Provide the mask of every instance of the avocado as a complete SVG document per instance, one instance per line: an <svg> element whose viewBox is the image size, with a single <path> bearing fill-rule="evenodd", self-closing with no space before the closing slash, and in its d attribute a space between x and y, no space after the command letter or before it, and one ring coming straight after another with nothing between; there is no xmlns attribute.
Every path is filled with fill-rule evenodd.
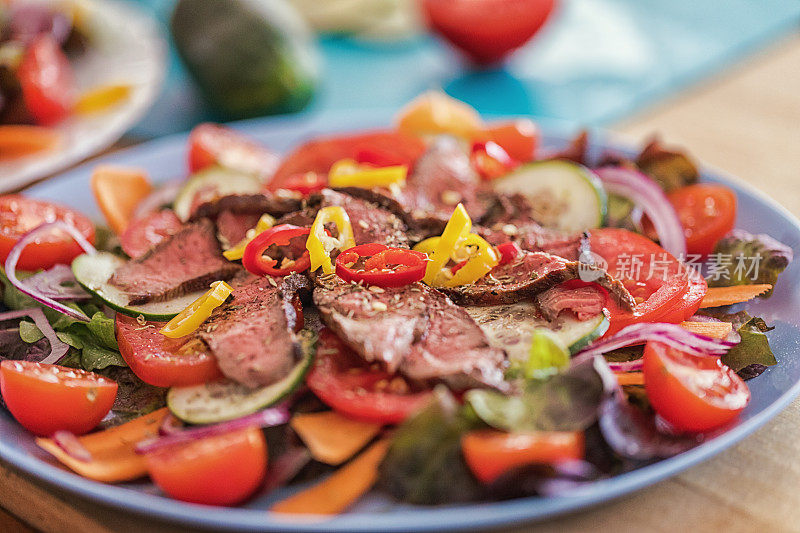
<svg viewBox="0 0 800 533"><path fill-rule="evenodd" d="M317 54L309 29L294 9L282 0L178 0L171 18L171 31L178 53L208 101L224 119L239 119L271 114L293 112L303 109L313 96L317 80Z"/></svg>

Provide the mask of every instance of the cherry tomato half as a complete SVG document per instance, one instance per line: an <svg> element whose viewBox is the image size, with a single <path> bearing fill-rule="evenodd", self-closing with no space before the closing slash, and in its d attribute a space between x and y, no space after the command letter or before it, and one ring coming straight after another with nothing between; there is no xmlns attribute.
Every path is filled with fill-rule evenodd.
<svg viewBox="0 0 800 533"><path fill-rule="evenodd" d="M466 434L461 441L463 456L474 475L483 483L491 483L504 473L514 468L531 464L551 464L559 461L583 459L584 455L584 436L582 432L564 432L550 431L509 433L493 430L477 430Z"/></svg>
<svg viewBox="0 0 800 533"><path fill-rule="evenodd" d="M121 355L134 373L146 383L161 387L198 385L209 382L222 376L214 358L199 342L183 339L170 339L159 332L166 322L147 322L140 324L136 318L117 313L115 321L115 329Z"/></svg>
<svg viewBox="0 0 800 533"><path fill-rule="evenodd" d="M737 417L750 400L750 392L744 381L732 370L715 357L697 357L656 342L648 342L644 350L643 369L646 393L652 406L660 416L679 431L696 432L706 431L725 425Z"/></svg>
<svg viewBox="0 0 800 533"><path fill-rule="evenodd" d="M688 253L705 255L712 252L717 242L726 234L732 230L735 222L737 207L736 193L725 185L707 184L695 184L679 188L669 193L668 198L677 213L684 230Z"/></svg>
<svg viewBox="0 0 800 533"><path fill-rule="evenodd" d="M323 402L335 410L349 417L369 422L390 424L399 423L426 405L430 400L432 392L428 390L414 392L402 377L393 375L385 371L371 367L350 350L332 331L326 329L320 332L315 363L306 378L307 385Z"/></svg>
<svg viewBox="0 0 800 533"><path fill-rule="evenodd" d="M188 443L163 448L146 454L145 459L150 476L155 484L171 497L182 501L210 505L233 505L241 502L251 495L263 483L267 467L267 443L260 428L247 428L227 433L204 438Z"/></svg>
<svg viewBox="0 0 800 533"><path fill-rule="evenodd" d="M235 130L218 124L205 123L196 126L189 135L189 169L192 174L213 165L218 165L242 172L259 176L271 176L279 164L279 157L273 152L247 136Z"/></svg>
<svg viewBox="0 0 800 533"><path fill-rule="evenodd" d="M606 335L611 335L628 325L641 322L682 321L683 313L675 313L689 289L689 276L685 266L662 248L645 237L623 229L613 228L592 230L590 241L591 250L602 257L607 262L609 274L622 282L636 300L637 304L633 312L621 309L610 297L607 301L606 306L610 313L610 326Z"/></svg>
<svg viewBox="0 0 800 533"><path fill-rule="evenodd" d="M26 50L17 71L17 75L26 107L39 125L52 125L66 118L73 110L76 98L76 88L72 69L58 42L48 35L40 35Z"/></svg>
<svg viewBox="0 0 800 533"><path fill-rule="evenodd" d="M25 361L6 360L0 363L0 392L10 412L21 425L38 436L49 436L62 429L80 435L88 432L97 426L110 410L116 397L117 383L94 373L62 366L36 363Z"/></svg>
<svg viewBox="0 0 800 533"><path fill-rule="evenodd" d="M534 159L539 140L539 130L535 123L528 119L520 119L512 121L493 123L482 129L477 136L476 141L491 141L502 147L511 158L520 162L528 162Z"/></svg>
<svg viewBox="0 0 800 533"><path fill-rule="evenodd" d="M0 196L0 259L4 262L16 242L27 232L46 222L63 221L76 227L89 242L94 243L95 233L94 225L88 218L76 210L50 202L28 198L18 195ZM81 247L65 232L55 229L52 233L40 236L35 242L28 245L23 251L17 266L21 270L34 271L40 269L48 269L56 264L70 264L74 258L83 253Z"/></svg>

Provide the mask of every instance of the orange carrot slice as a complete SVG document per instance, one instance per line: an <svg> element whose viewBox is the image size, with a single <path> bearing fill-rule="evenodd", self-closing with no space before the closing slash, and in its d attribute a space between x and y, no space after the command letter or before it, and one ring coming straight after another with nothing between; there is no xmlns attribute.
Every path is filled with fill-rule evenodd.
<svg viewBox="0 0 800 533"><path fill-rule="evenodd" d="M702 301L700 308L706 308L722 306L745 302L750 300L770 290L773 286L769 284L755 284L753 285L741 285L726 287L710 287Z"/></svg>
<svg viewBox="0 0 800 533"><path fill-rule="evenodd" d="M334 411L298 414L291 419L290 425L307 446L313 458L318 461L332 465L338 465L350 459L377 435L382 426L378 424L359 421L348 418Z"/></svg>
<svg viewBox="0 0 800 533"><path fill-rule="evenodd" d="M642 372L620 372L615 374L618 381L619 385L623 386L628 385L644 385L644 380Z"/></svg>
<svg viewBox="0 0 800 533"><path fill-rule="evenodd" d="M699 322L685 321L680 324L680 326L694 333L717 339L724 339L732 332L732 324L728 322Z"/></svg>
<svg viewBox="0 0 800 533"><path fill-rule="evenodd" d="M51 128L27 125L0 125L0 161L12 159L56 148L61 143L61 136L59 132Z"/></svg>
<svg viewBox="0 0 800 533"><path fill-rule="evenodd" d="M152 192L152 185L147 175L144 171L136 169L110 166L99 166L94 171L91 178L91 187L99 207L112 230L118 234L122 233L129 223L137 205Z"/></svg>
<svg viewBox="0 0 800 533"><path fill-rule="evenodd" d="M65 453L51 438L36 438L37 445L56 457L59 461L83 477L97 481L110 483L128 481L142 477L147 471L143 456L136 454L134 450L136 444L148 438L158 436L158 428L167 412L166 407L113 428L79 437L79 441L92 454L92 460L88 462L81 461Z"/></svg>
<svg viewBox="0 0 800 533"><path fill-rule="evenodd" d="M330 515L341 513L367 492L377 480L378 468L388 449L389 441L385 439L378 441L349 463L324 480L274 505L270 510L278 513L299 514Z"/></svg>

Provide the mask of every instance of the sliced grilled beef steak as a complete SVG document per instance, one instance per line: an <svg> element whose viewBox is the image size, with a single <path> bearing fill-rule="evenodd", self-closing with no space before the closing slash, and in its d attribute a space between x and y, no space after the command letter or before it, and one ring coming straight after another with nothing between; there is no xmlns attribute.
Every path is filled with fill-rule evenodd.
<svg viewBox="0 0 800 533"><path fill-rule="evenodd" d="M252 214L260 216L265 213L278 217L299 210L301 206L301 200L296 197L265 192L260 194L231 195L219 198L211 202L207 202L199 205L192 212L190 220L195 220L203 218L216 218L221 212L228 211L237 214Z"/></svg>
<svg viewBox="0 0 800 533"><path fill-rule="evenodd" d="M505 303L514 303L531 298L563 282L580 278L581 271L591 275L592 280L604 288L626 309L632 309L635 303L630 294L620 282L612 278L604 271L592 266L572 261L553 255L540 252L529 252L521 255L513 262L495 267L491 272L473 284L454 288L442 289L453 301L461 305L489 305Z"/></svg>
<svg viewBox="0 0 800 533"><path fill-rule="evenodd" d="M186 225L178 232L167 238L138 258L131 260L116 271L110 279L110 283L124 291L130 296L130 304L136 305L156 301L163 301L191 292L207 288L211 282L219 280L229 280L241 268L223 258L215 233L214 225L206 218Z"/></svg>
<svg viewBox="0 0 800 533"><path fill-rule="evenodd" d="M242 213L235 213L231 211L222 211L216 218L217 235L223 246L227 248L234 246L246 237L247 231L255 226L258 222L260 215L256 214Z"/></svg>
<svg viewBox="0 0 800 533"><path fill-rule="evenodd" d="M342 340L367 361L383 363L390 371L397 371L413 380L443 381L458 389L478 385L503 387L504 351L490 346L485 335L465 311L452 303L446 296L420 283L398 288L366 288L359 285L346 283L336 276L318 277L318 285L314 291L314 300L326 325L338 334Z"/></svg>
<svg viewBox="0 0 800 533"><path fill-rule="evenodd" d="M258 277L242 272L234 278L232 298L215 310L211 316L201 326L196 334L207 346L216 359L220 369L226 377L248 387L255 388L271 384L285 377L300 357L299 346L294 332L298 319L296 310L293 304L300 291L310 289L309 281L305 276L293 274L284 278Z"/></svg>
<svg viewBox="0 0 800 533"><path fill-rule="evenodd" d="M388 246L408 248L408 239L405 234L406 226L397 216L373 203L341 192L325 189L320 193L321 199L319 208L331 206L340 206L347 212L353 228L354 238L357 245L371 243L380 243Z"/></svg>
<svg viewBox="0 0 800 533"><path fill-rule="evenodd" d="M580 321L587 320L601 313L604 307L606 299L605 295L598 287L590 286L572 288L561 286L557 286L537 295L536 301L542 314L549 320L555 320L562 311L567 310L573 312Z"/></svg>

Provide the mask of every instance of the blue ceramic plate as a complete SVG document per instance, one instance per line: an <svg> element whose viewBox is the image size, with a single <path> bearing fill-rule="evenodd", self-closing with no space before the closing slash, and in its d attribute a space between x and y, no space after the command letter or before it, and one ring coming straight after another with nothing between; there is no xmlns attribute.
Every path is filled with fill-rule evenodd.
<svg viewBox="0 0 800 533"><path fill-rule="evenodd" d="M736 443L773 417L800 393L800 363L795 357L800 341L800 293L791 288L800 285L800 266L793 264L782 276L771 300L754 302L749 308L777 327L769 336L779 363L749 383L753 398L737 425L725 433L683 454L614 478L598 482L565 496L549 498L528 498L502 502L434 507L416 507L396 504L378 495L370 495L348 513L328 520L293 519L267 512L269 505L292 489L284 489L277 494L259 497L240 508L217 508L185 504L159 496L157 489L145 482L110 486L89 481L55 466L50 458L36 447L31 436L14 422L6 412L0 413L0 457L35 477L67 492L129 512L160 518L186 525L241 531L433 531L482 528L543 519L607 501L655 483L710 457ZM285 150L303 140L325 132L379 127L388 124L388 114L354 113L241 123L240 128L278 150ZM800 223L784 209L765 196L735 181L707 171L704 179L725 182L738 192L740 209L737 226L751 231L768 233L800 252ZM146 168L156 182L185 175L186 137L182 135L158 140L103 158L102 162ZM66 203L94 216L99 216L88 187L90 172L94 162L30 189L30 195ZM550 131L544 142L551 145L563 144L567 130L557 128ZM592 148L599 152L611 146L601 141Z"/></svg>

